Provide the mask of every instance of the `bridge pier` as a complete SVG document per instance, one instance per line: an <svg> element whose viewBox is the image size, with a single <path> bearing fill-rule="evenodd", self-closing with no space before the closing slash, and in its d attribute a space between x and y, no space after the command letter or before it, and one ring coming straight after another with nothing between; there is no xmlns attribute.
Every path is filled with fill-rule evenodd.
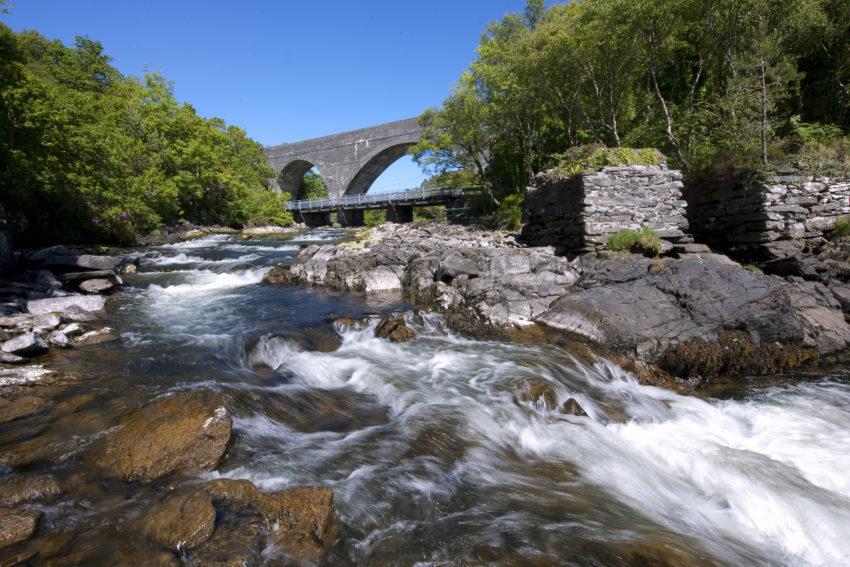
<svg viewBox="0 0 850 567"><path fill-rule="evenodd" d="M324 212L301 212L295 217L308 227L312 228L316 227L331 226L330 213Z"/></svg>
<svg viewBox="0 0 850 567"><path fill-rule="evenodd" d="M365 226L364 211L360 210L344 209L341 208L336 210L338 224L343 227L360 227Z"/></svg>
<svg viewBox="0 0 850 567"><path fill-rule="evenodd" d="M386 218L387 222L398 223L408 223L413 221L413 205L396 205L392 204L386 208Z"/></svg>

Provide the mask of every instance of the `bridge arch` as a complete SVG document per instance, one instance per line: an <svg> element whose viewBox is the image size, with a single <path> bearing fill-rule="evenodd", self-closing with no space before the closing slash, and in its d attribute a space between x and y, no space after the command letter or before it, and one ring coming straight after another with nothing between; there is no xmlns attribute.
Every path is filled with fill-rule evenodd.
<svg viewBox="0 0 850 567"><path fill-rule="evenodd" d="M414 144L411 143L403 143L390 146L378 152L363 165L357 172L349 183L344 192L345 195L356 195L366 193L378 177L392 164L407 154L408 149Z"/></svg>
<svg viewBox="0 0 850 567"><path fill-rule="evenodd" d="M315 164L309 161L301 159L296 159L284 166L277 176L277 183L281 191L289 193L292 198L296 198L302 180L308 171L315 167Z"/></svg>

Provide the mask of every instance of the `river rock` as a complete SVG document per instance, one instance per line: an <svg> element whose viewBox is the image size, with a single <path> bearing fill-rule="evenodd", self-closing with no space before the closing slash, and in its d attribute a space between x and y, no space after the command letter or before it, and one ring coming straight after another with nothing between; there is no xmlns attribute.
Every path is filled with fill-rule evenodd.
<svg viewBox="0 0 850 567"><path fill-rule="evenodd" d="M102 327L104 328L89 331L84 333L73 339L73 343L78 346L88 346L119 340L120 336L117 331L110 327Z"/></svg>
<svg viewBox="0 0 850 567"><path fill-rule="evenodd" d="M267 530L265 517L259 512L251 509L234 509L224 506L220 511L215 530L210 538L187 554L186 565L204 567L212 565L224 567L240 567L252 565L273 564L262 561L264 536Z"/></svg>
<svg viewBox="0 0 850 567"><path fill-rule="evenodd" d="M41 513L33 510L22 510L10 508L0 508L0 549L25 540L32 536L35 532Z"/></svg>
<svg viewBox="0 0 850 567"><path fill-rule="evenodd" d="M204 491L197 490L170 496L143 515L140 522L141 530L147 537L165 547L177 550L192 549L209 539L215 529L216 513L210 494Z"/></svg>
<svg viewBox="0 0 850 567"><path fill-rule="evenodd" d="M267 495L263 500L263 511L270 524L270 539L282 548L287 554L299 557L314 558L319 556L335 541L337 530L336 515L333 500L333 490L319 486L310 486L290 489Z"/></svg>
<svg viewBox="0 0 850 567"><path fill-rule="evenodd" d="M58 254L40 252L30 255L27 259L31 262L39 263L39 265L66 268L81 268L89 270L114 270L121 260L121 258L113 256L82 254L84 255L70 255L62 254L62 249L57 249Z"/></svg>
<svg viewBox="0 0 850 567"><path fill-rule="evenodd" d="M23 364L28 360L23 357L13 354L0 351L0 363L13 364Z"/></svg>
<svg viewBox="0 0 850 567"><path fill-rule="evenodd" d="M46 368L42 365L30 365L14 368L4 368L0 367L0 387L19 386L25 386L34 384L43 383L53 378L55 374L53 371Z"/></svg>
<svg viewBox="0 0 850 567"><path fill-rule="evenodd" d="M523 389L518 392L517 399L520 401L530 402L536 405L542 406L546 411L554 411L558 406L558 397L555 387L550 383L540 379L534 379L528 381Z"/></svg>
<svg viewBox="0 0 850 567"><path fill-rule="evenodd" d="M42 315L54 312L63 317L69 313L73 316L75 308L93 315L104 310L106 302L105 298L101 296L91 295L71 295L71 296L33 300L27 302L27 311L34 315Z"/></svg>
<svg viewBox="0 0 850 567"><path fill-rule="evenodd" d="M1 345L4 352L23 357L33 357L44 353L49 350L49 346L45 340L39 335L33 332L28 332L6 341Z"/></svg>
<svg viewBox="0 0 850 567"><path fill-rule="evenodd" d="M415 338L416 334L407 325L403 317L397 316L384 316L375 328L374 335L378 338L383 338L395 343L406 342Z"/></svg>
<svg viewBox="0 0 850 567"><path fill-rule="evenodd" d="M472 326L487 325L501 326L529 324L578 279L568 259L556 256L553 248L526 248L519 246L511 234L454 225L435 224L387 225L371 228L357 246L313 245L302 250L297 261L289 270L288 281L358 291L384 291L400 288L406 297L422 306L441 310Z"/></svg>
<svg viewBox="0 0 850 567"><path fill-rule="evenodd" d="M23 503L48 500L62 494L62 488L54 478L49 476L30 476L14 475L10 479L0 483L0 506L13 507Z"/></svg>
<svg viewBox="0 0 850 567"><path fill-rule="evenodd" d="M93 450L89 457L91 463L101 469L106 475L144 483L148 483L174 472L189 472L213 470L224 453L231 436L232 419L219 394L195 391L173 395L153 402L129 414L119 421L117 429L111 432Z"/></svg>
<svg viewBox="0 0 850 567"><path fill-rule="evenodd" d="M137 255L128 256L121 259L119 263L114 267L114 271L119 274L132 274L136 273L141 261L141 256L137 254Z"/></svg>
<svg viewBox="0 0 850 567"><path fill-rule="evenodd" d="M96 278L83 281L77 286L82 292L93 294L100 294L112 291L115 287L116 283L115 279Z"/></svg>
<svg viewBox="0 0 850 567"><path fill-rule="evenodd" d="M290 283L290 273L289 266L280 265L282 266L273 266L264 277L262 283L277 285L281 285Z"/></svg>
<svg viewBox="0 0 850 567"><path fill-rule="evenodd" d="M560 410L562 414L578 416L586 417L588 415L585 411L577 401L573 398L569 398L563 405Z"/></svg>

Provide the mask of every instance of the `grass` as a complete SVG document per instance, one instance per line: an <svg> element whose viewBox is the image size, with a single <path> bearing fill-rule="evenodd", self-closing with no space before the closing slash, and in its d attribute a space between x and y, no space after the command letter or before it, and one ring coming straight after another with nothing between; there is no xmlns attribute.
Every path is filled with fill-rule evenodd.
<svg viewBox="0 0 850 567"><path fill-rule="evenodd" d="M833 238L838 239L843 239L850 235L850 217L843 217L838 219L832 232Z"/></svg>
<svg viewBox="0 0 850 567"><path fill-rule="evenodd" d="M609 236L607 244L608 249L615 252L628 252L642 254L652 257L660 255L661 249L661 240L649 227L644 226L639 230L624 229L614 233Z"/></svg>

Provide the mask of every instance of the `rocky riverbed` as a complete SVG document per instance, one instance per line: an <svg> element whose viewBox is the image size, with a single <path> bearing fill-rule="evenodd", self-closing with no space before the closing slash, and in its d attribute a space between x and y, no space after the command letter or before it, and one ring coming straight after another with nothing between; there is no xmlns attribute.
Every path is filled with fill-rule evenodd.
<svg viewBox="0 0 850 567"><path fill-rule="evenodd" d="M309 284L370 292L400 289L408 300L424 308L444 312L456 326L469 330L494 329L526 330L535 325L566 332L674 374L675 378L707 379L720 374L774 373L816 362L821 356L843 352L850 344L850 328L845 317L850 310L850 286L838 279L767 275L741 265L696 243L674 246L660 259L631 254L589 253L572 261L556 255L553 248L523 246L510 234L453 225L384 225L358 233L356 240L339 245L310 246L301 251L297 262L270 273L268 281Z"/></svg>
<svg viewBox="0 0 850 567"><path fill-rule="evenodd" d="M849 522L846 478L849 378L843 367L777 374L788 367L807 366L842 348L843 319L829 326L826 318L840 314L840 282L783 278L751 272L696 245L684 245L663 258L587 256L570 261L545 248L526 248L508 233L426 224L351 231L324 229L245 235L207 231L185 241L166 240L109 257L88 250L56 249L29 254L27 268L12 278L6 303L7 341L41 340L50 346L14 355L24 359L0 364L0 565L557 564L565 561L612 565L835 564L850 552L841 528ZM710 375L772 373L767 376L682 394ZM82 293L82 282L97 279L113 282L113 289ZM109 340L79 341L83 335L106 330ZM58 330L69 339L66 345L49 339Z"/></svg>

